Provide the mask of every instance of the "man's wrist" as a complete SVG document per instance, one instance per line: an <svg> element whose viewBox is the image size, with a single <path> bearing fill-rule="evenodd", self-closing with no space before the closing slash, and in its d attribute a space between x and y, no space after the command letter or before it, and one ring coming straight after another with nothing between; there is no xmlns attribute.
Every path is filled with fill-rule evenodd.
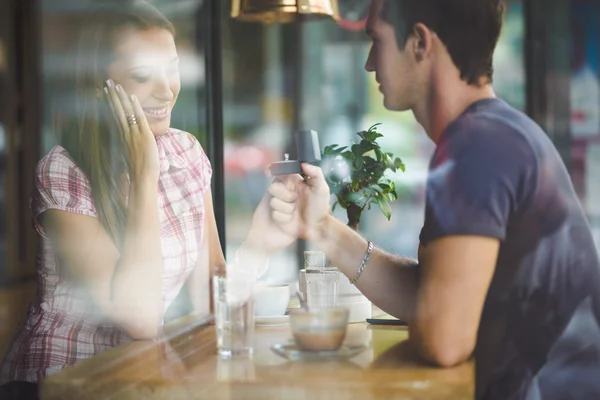
<svg viewBox="0 0 600 400"><path fill-rule="evenodd" d="M251 251L251 252L266 258L268 259L274 251L264 240L264 235L257 234L251 231L241 245L242 251Z"/></svg>
<svg viewBox="0 0 600 400"><path fill-rule="evenodd" d="M331 237L333 232L333 228L332 224L335 222L335 218L329 213L322 221L319 225L310 232L308 240L320 246L324 246Z"/></svg>

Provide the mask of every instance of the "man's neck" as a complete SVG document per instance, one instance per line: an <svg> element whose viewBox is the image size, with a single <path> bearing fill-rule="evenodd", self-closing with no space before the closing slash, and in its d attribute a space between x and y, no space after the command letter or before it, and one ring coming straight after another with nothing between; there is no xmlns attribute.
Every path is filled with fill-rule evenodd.
<svg viewBox="0 0 600 400"><path fill-rule="evenodd" d="M441 82L432 83L430 92L421 103L416 105L412 110L416 119L424 128L428 136L437 144L437 143L448 126L455 120L472 104L479 100L496 97L491 84L484 84L480 86L469 85L463 81L451 81Z"/></svg>

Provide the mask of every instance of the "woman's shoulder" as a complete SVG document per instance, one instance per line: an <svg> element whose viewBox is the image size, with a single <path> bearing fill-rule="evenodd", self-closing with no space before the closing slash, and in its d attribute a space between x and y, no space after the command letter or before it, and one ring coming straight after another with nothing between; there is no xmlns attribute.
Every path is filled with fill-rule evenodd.
<svg viewBox="0 0 600 400"><path fill-rule="evenodd" d="M79 168L69 154L66 149L61 146L62 145L57 144L52 147L49 152L44 155L39 161L37 165L38 170L42 169L46 169L50 167L72 167Z"/></svg>
<svg viewBox="0 0 600 400"><path fill-rule="evenodd" d="M59 145L55 145L46 155L41 158L36 167L36 179L44 185L52 184L50 182L59 182L76 181L79 185L88 186L88 181L85 174L68 153L66 149Z"/></svg>

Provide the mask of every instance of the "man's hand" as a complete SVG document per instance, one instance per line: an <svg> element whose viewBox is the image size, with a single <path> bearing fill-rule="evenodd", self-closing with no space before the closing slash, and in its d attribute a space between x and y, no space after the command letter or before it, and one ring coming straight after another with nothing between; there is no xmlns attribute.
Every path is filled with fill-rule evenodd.
<svg viewBox="0 0 600 400"><path fill-rule="evenodd" d="M268 192L264 195L254 213L250 230L246 240L245 244L256 250L264 253L269 256L276 251L289 245L295 241L297 236L281 228L277 222L272 219L271 214L271 205L274 199L270 189L274 186L284 186L282 190L288 193L292 193L295 200L296 194L296 183L301 180L301 176L295 175L275 180L271 185Z"/></svg>
<svg viewBox="0 0 600 400"><path fill-rule="evenodd" d="M274 182L268 190L273 197L270 202L272 218L287 236L296 237L317 242L321 236L325 221L330 214L330 191L320 168L303 162L301 166L306 178L302 179L299 175L287 177L287 181Z"/></svg>

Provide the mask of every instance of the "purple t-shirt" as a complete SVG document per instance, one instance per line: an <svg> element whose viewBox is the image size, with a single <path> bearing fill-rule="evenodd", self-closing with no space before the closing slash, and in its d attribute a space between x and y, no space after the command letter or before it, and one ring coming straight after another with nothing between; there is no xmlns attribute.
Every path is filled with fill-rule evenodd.
<svg viewBox="0 0 600 400"><path fill-rule="evenodd" d="M484 99L473 104L449 126L439 142L430 164L424 225L419 239L423 245L447 235L473 235L497 238L501 243L495 271L485 302L475 351L476 365L476 390L478 399L525 399L529 400L568 399L600 399L600 264L589 226L564 164L552 143L542 129L528 117L499 99Z"/></svg>

